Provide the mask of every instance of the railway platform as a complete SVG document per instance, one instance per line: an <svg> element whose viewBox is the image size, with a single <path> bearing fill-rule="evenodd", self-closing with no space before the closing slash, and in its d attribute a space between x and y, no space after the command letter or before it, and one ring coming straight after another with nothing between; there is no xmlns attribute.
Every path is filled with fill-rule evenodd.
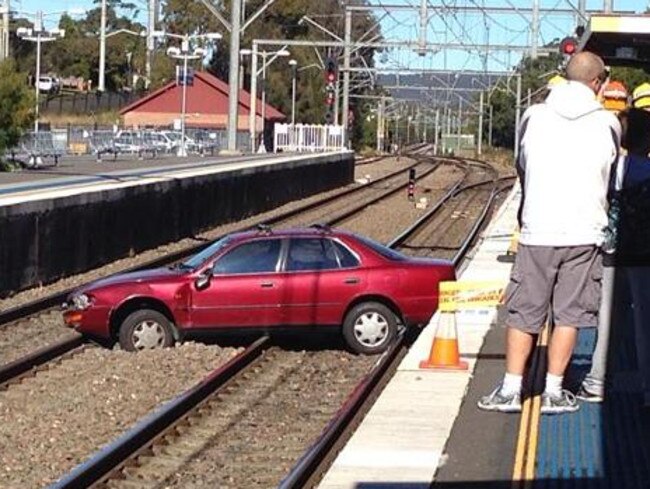
<svg viewBox="0 0 650 489"><path fill-rule="evenodd" d="M580 409L575 413L542 417L539 412L544 368L545 347L537 348L530 375L532 379L521 414L487 413L476 408L478 399L492 390L503 374L505 355L505 329L498 310L459 311L456 318L461 356L470 365L467 371L446 372L420 369L419 362L428 358L438 319L438 312L419 337L371 409L319 484L319 489L388 488L409 489L433 487L468 488L574 488L646 488L650 479L650 409L643 407L636 365L632 320L629 307L619 307L610 344L607 393L602 404L580 402ZM459 280L500 281L507 283L512 261L506 257L515 227L520 194L514 189L482 235L480 244L459 274ZM575 392L588 369L595 341L595 328L582 331L566 378L566 387ZM618 304L630 304L625 290L622 286L615 297Z"/></svg>

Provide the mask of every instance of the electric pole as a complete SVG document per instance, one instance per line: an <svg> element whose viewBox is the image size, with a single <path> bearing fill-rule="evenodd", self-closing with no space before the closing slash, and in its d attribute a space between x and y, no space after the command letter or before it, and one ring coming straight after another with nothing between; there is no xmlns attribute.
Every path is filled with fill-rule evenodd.
<svg viewBox="0 0 650 489"><path fill-rule="evenodd" d="M5 0L0 8L0 12L2 15L2 29L0 37L0 61L6 60L9 56L9 28L10 6L10 0Z"/></svg>
<svg viewBox="0 0 650 489"><path fill-rule="evenodd" d="M242 9L242 0L233 0L231 4L231 22L229 78L229 104L227 128L227 152L237 152L237 146L238 110L239 101L238 80L239 72L241 31ZM254 77L256 77L256 71L252 71ZM251 94L251 97L255 98L257 94Z"/></svg>
<svg viewBox="0 0 650 489"><path fill-rule="evenodd" d="M105 92L105 69L106 47L106 33L107 11L107 0L102 0L101 5L100 32L99 72L98 77L99 78L97 90L100 92Z"/></svg>
<svg viewBox="0 0 650 489"><path fill-rule="evenodd" d="M147 46L145 66L145 75L146 81L145 87L148 88L151 82L153 58L155 46L155 39L153 35L155 28L157 8L157 0L149 0L148 15L147 38Z"/></svg>

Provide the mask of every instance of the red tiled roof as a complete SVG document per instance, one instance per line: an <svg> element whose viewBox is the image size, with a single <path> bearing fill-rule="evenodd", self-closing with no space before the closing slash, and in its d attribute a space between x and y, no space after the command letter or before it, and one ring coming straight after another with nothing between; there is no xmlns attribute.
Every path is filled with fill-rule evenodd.
<svg viewBox="0 0 650 489"><path fill-rule="evenodd" d="M229 85L211 74L203 71L197 71L194 75L194 85L187 87L186 111L190 113L195 112L219 114L228 114L228 107ZM159 89L141 98L121 109L119 114L123 115L134 110L147 111L169 111L171 103L176 104L176 100L180 98L182 87L177 85L174 80ZM239 91L239 105L238 110L240 115L250 113L251 94L243 89ZM286 119L285 115L270 105L266 103L266 120ZM258 97L256 107L256 113L261 116L262 112L262 102Z"/></svg>

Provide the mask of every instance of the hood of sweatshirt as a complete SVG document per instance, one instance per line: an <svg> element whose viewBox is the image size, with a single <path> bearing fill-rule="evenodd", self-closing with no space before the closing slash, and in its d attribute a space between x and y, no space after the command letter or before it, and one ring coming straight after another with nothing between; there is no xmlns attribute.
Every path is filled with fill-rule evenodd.
<svg viewBox="0 0 650 489"><path fill-rule="evenodd" d="M552 89L545 102L552 110L562 117L571 120L575 120L597 111L604 110L602 105L598 102L593 92L585 85L578 82L571 81L556 86Z"/></svg>

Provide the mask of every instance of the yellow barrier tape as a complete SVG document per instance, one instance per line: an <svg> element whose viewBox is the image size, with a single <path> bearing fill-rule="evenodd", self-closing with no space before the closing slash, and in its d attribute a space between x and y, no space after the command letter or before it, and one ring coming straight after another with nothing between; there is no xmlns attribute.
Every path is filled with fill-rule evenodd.
<svg viewBox="0 0 650 489"><path fill-rule="evenodd" d="M495 307L502 302L504 287L503 282L491 281L446 281L439 284L439 310L445 312L469 309L478 309L491 307Z"/></svg>

